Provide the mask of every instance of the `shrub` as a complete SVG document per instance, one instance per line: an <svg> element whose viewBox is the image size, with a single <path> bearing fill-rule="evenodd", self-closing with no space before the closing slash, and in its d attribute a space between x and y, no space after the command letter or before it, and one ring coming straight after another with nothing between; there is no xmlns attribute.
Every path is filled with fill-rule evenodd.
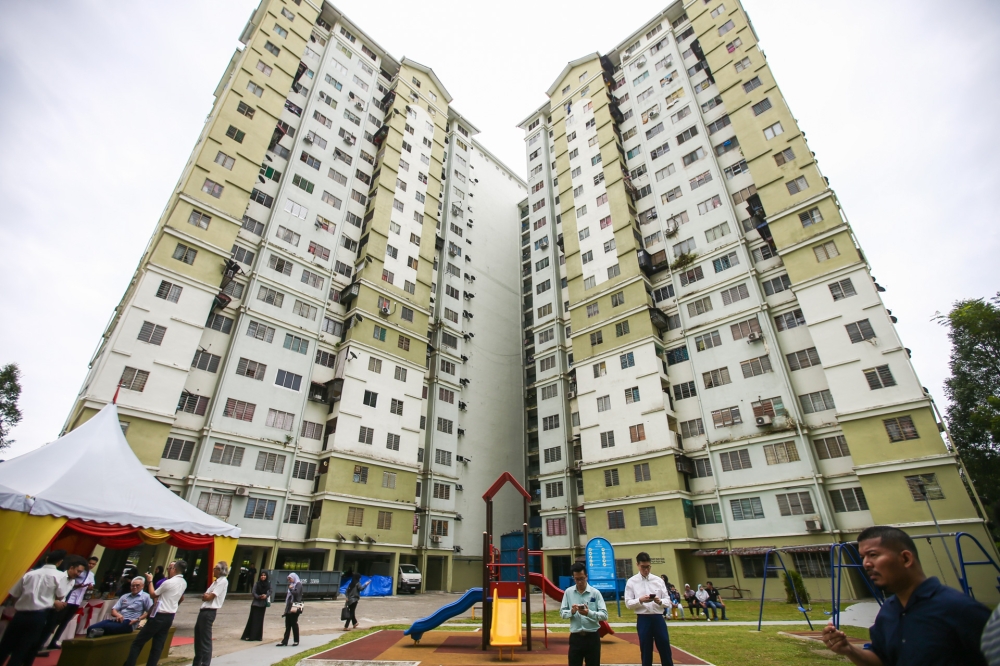
<svg viewBox="0 0 1000 666"><path fill-rule="evenodd" d="M791 570L784 574L784 585L786 593L786 603L792 604L796 603L795 591L797 591L799 599L803 605L807 605L810 601L810 597L806 589L801 576L797 571Z"/></svg>

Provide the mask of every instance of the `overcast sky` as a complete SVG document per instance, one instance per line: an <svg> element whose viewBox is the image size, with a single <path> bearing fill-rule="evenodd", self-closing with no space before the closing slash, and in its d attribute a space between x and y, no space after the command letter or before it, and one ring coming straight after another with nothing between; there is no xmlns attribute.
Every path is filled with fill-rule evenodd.
<svg viewBox="0 0 1000 666"><path fill-rule="evenodd" d="M203 124L215 89L257 0L5 1L0 37L0 365L15 361L23 371L22 424L12 432L18 442L0 458L24 453L58 436L101 334L127 284ZM989 296L998 290L1000 160L988 149L999 145L1000 3L989 0L837 0L743 0L779 84L841 202L877 278L922 381L942 404L949 349L945 331L931 319L957 299ZM523 135L514 125L545 101L544 92L568 61L595 51L607 52L665 6L662 2L507 1L494 3L429 0L410 2L343 0L337 6L396 58L406 56L433 68L454 98L453 105L482 130L478 140L517 172L524 174Z"/></svg>

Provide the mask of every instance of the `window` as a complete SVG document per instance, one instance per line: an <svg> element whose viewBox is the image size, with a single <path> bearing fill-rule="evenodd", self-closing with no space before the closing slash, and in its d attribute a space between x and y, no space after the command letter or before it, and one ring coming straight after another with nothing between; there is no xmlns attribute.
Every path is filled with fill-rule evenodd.
<svg viewBox="0 0 1000 666"><path fill-rule="evenodd" d="M682 438L693 437L704 434L704 429L702 419L700 418L682 422L680 424Z"/></svg>
<svg viewBox="0 0 1000 666"><path fill-rule="evenodd" d="M672 365L689 360L688 348L685 345L665 351L665 355L668 365Z"/></svg>
<svg viewBox="0 0 1000 666"><path fill-rule="evenodd" d="M785 183L789 194L796 194L808 188L808 184L805 176L801 176Z"/></svg>
<svg viewBox="0 0 1000 666"><path fill-rule="evenodd" d="M434 483L432 495L434 499L450 500L451 484Z"/></svg>
<svg viewBox="0 0 1000 666"><path fill-rule="evenodd" d="M816 450L818 458L822 460L840 457L846 457L851 454L846 441L843 435L838 435L831 437L818 439L814 440L814 446Z"/></svg>
<svg viewBox="0 0 1000 666"><path fill-rule="evenodd" d="M703 269L699 266L694 268L680 273L680 281L682 286L686 286L692 283L700 280L704 278Z"/></svg>
<svg viewBox="0 0 1000 666"><path fill-rule="evenodd" d="M795 155L791 147L784 150L773 155L776 165L780 166L795 160ZM812 209L815 210L819 209Z"/></svg>
<svg viewBox="0 0 1000 666"><path fill-rule="evenodd" d="M748 469L752 467L748 451L747 449L742 449L738 450L720 453L720 461L724 472L744 469Z"/></svg>
<svg viewBox="0 0 1000 666"><path fill-rule="evenodd" d="M769 140L783 133L782 123L778 122L764 129L764 135L766 140Z"/></svg>
<svg viewBox="0 0 1000 666"><path fill-rule="evenodd" d="M748 556L744 555L740 557L744 578L763 578L765 574L764 568L765 566L765 559L764 555ZM766 573L767 577L777 578L779 573L770 565Z"/></svg>
<svg viewBox="0 0 1000 666"><path fill-rule="evenodd" d="M286 456L278 454L260 451L255 466L255 471L261 471L278 474L282 474L284 469L285 460Z"/></svg>
<svg viewBox="0 0 1000 666"><path fill-rule="evenodd" d="M600 432L601 448L612 448L615 446L614 431ZM617 470L610 470L614 472L614 484L608 484L607 482L609 470L605 470L606 485L617 485Z"/></svg>
<svg viewBox="0 0 1000 666"><path fill-rule="evenodd" d="M779 276L762 282L765 295L770 296L791 289L791 282L786 273Z"/></svg>
<svg viewBox="0 0 1000 666"><path fill-rule="evenodd" d="M905 477L906 482L911 493L913 500L919 502L924 500L925 493L927 500L936 500L945 499L943 492L936 478L936 474L932 473Z"/></svg>
<svg viewBox="0 0 1000 666"><path fill-rule="evenodd" d="M818 208L813 208L798 215L803 228L822 221L823 219L822 215Z"/></svg>
<svg viewBox="0 0 1000 666"><path fill-rule="evenodd" d="M232 318L226 317L218 313L210 315L205 327L227 334L230 334L234 320Z"/></svg>
<svg viewBox="0 0 1000 666"><path fill-rule="evenodd" d="M163 326L158 325L151 322L145 321L142 325L137 339L142 342L159 346L162 342L167 329Z"/></svg>
<svg viewBox="0 0 1000 666"><path fill-rule="evenodd" d="M621 337L625 335L629 334L629 324L628 320L623 322L617 323L615 325L616 333L616 337Z"/></svg>
<svg viewBox="0 0 1000 666"><path fill-rule="evenodd" d="M713 197L698 204L698 210L700 215L706 214L712 210L721 206L721 198L718 194Z"/></svg>
<svg viewBox="0 0 1000 666"><path fill-rule="evenodd" d="M240 101L238 105L237 112L247 117L252 119L255 113L255 109L252 107L241 101ZM267 43L270 45L270 42Z"/></svg>
<svg viewBox="0 0 1000 666"><path fill-rule="evenodd" d="M821 411L835 409L835 405L831 394L829 390L824 390L816 392L802 395L799 396L804 414L808 414Z"/></svg>
<svg viewBox="0 0 1000 666"><path fill-rule="evenodd" d="M884 365L873 368L862 370L871 390L875 390L888 387L895 386L896 382L892 374L888 365Z"/></svg>
<svg viewBox="0 0 1000 666"><path fill-rule="evenodd" d="M238 142L238 143L242 143L245 137L245 132L238 129L234 126L230 125L226 133L226 136ZM209 191L203 189L203 191Z"/></svg>
<svg viewBox="0 0 1000 666"><path fill-rule="evenodd" d="M756 264L770 258L777 256L774 250L768 245L764 245L752 250L753 259Z"/></svg>
<svg viewBox="0 0 1000 666"><path fill-rule="evenodd" d="M721 338L718 330L695 337L696 351L704 351L721 345Z"/></svg>
<svg viewBox="0 0 1000 666"><path fill-rule="evenodd" d="M293 429L295 415L293 414L273 409L270 408L266 419L266 425L268 426L290 431Z"/></svg>
<svg viewBox="0 0 1000 666"><path fill-rule="evenodd" d="M607 512L608 522L608 530L622 529L625 528L624 510L611 510ZM631 564L631 560L627 560L630 564Z"/></svg>
<svg viewBox="0 0 1000 666"><path fill-rule="evenodd" d="M630 431L630 441L635 442L645 440L644 424L638 424L629 427Z"/></svg>
<svg viewBox="0 0 1000 666"><path fill-rule="evenodd" d="M718 524L722 522L721 510L719 504L713 503L714 504L694 505L695 521L696 525L713 524Z"/></svg>
<svg viewBox="0 0 1000 666"><path fill-rule="evenodd" d="M348 507L347 525L359 527L363 526L364 508L358 507Z"/></svg>
<svg viewBox="0 0 1000 666"><path fill-rule="evenodd" d="M830 578L830 566L829 557L826 553L806 552L792 552L793 558L796 568L803 578Z"/></svg>
<svg viewBox="0 0 1000 666"><path fill-rule="evenodd" d="M453 421L439 417L437 419L437 430L442 433L451 434L453 433Z"/></svg>
<svg viewBox="0 0 1000 666"><path fill-rule="evenodd" d="M233 495L217 493L201 492L199 498L197 505L199 509L211 515L227 518L230 514Z"/></svg>
<svg viewBox="0 0 1000 666"><path fill-rule="evenodd" d="M857 295L857 293L850 278L846 278L837 282L830 283L828 286L834 301L840 300Z"/></svg>
<svg viewBox="0 0 1000 666"><path fill-rule="evenodd" d="M853 488L837 489L829 491L832 505L836 513L861 511L869 509L862 487L855 487Z"/></svg>
<svg viewBox="0 0 1000 666"><path fill-rule="evenodd" d="M768 356L766 355L741 362L741 367L744 377L747 378L760 375L766 372L772 372L772 367Z"/></svg>
<svg viewBox="0 0 1000 666"><path fill-rule="evenodd" d="M713 227L705 231L706 239L708 242L712 242L730 233L729 225L726 221L721 224Z"/></svg>
<svg viewBox="0 0 1000 666"><path fill-rule="evenodd" d="M803 315L800 309L795 310L775 317L775 323L778 331L782 331L805 325L806 323Z"/></svg>
<svg viewBox="0 0 1000 666"><path fill-rule="evenodd" d="M164 280L160 284L155 295L157 297L172 302L178 302L183 289L181 285L176 285Z"/></svg>
<svg viewBox="0 0 1000 666"><path fill-rule="evenodd" d="M730 374L727 367L722 368L703 373L703 378L706 389L714 388L720 386L731 383Z"/></svg>
<svg viewBox="0 0 1000 666"><path fill-rule="evenodd" d="M276 506L276 500L268 500L257 498L249 498L246 507L244 516L245 518L261 520L273 520Z"/></svg>
<svg viewBox="0 0 1000 666"><path fill-rule="evenodd" d="M688 398L693 397L697 395L696 388L694 381L689 381L687 382L683 382L673 385L674 395L674 399L677 401Z"/></svg>
<svg viewBox="0 0 1000 666"><path fill-rule="evenodd" d="M561 482L554 482L546 483L546 498L562 497L564 494L564 484Z"/></svg>
<svg viewBox="0 0 1000 666"><path fill-rule="evenodd" d="M713 267L716 273L721 272L739 264L739 259L736 252L732 252L724 256L713 260Z"/></svg>
<svg viewBox="0 0 1000 666"><path fill-rule="evenodd" d="M186 462L190 462L193 452L195 446L195 442L168 437L161 458Z"/></svg>
<svg viewBox="0 0 1000 666"><path fill-rule="evenodd" d="M256 405L254 404L229 398L226 403L223 416L245 421L252 421Z"/></svg>
<svg viewBox="0 0 1000 666"><path fill-rule="evenodd" d="M852 343L857 343L865 340L872 339L876 337L875 333L868 319L865 319L845 325L846 330Z"/></svg>
<svg viewBox="0 0 1000 666"><path fill-rule="evenodd" d="M781 464L800 460L794 440L774 444L764 445L765 458L768 465Z"/></svg>
<svg viewBox="0 0 1000 666"><path fill-rule="evenodd" d="M279 369L276 375L275 385L284 387L296 391L300 390L301 384L302 376L291 372Z"/></svg>
<svg viewBox="0 0 1000 666"><path fill-rule="evenodd" d="M752 106L752 110L755 116L760 115L773 107L768 97L761 101L757 103ZM805 178L802 178L802 179L804 183Z"/></svg>
<svg viewBox="0 0 1000 666"><path fill-rule="evenodd" d="M787 354L786 357L790 370L795 371L806 368L821 365L820 359L817 351L815 347L811 347L803 350Z"/></svg>
<svg viewBox="0 0 1000 666"><path fill-rule="evenodd" d="M710 297L706 296L704 298L688 303L687 306L689 316L692 317L707 313L713 309Z"/></svg>
<svg viewBox="0 0 1000 666"><path fill-rule="evenodd" d="M141 392L143 391L150 374L148 371L141 370L129 367L125 367L123 373L119 382L119 386L126 389Z"/></svg>
<svg viewBox="0 0 1000 666"><path fill-rule="evenodd" d="M183 244L178 243L173 254L173 258L187 264L193 264L198 251Z"/></svg>
<svg viewBox="0 0 1000 666"><path fill-rule="evenodd" d="M603 396L597 398L597 406L598 412L608 411L611 409L611 405L610 396Z"/></svg>
<svg viewBox="0 0 1000 666"><path fill-rule="evenodd" d="M446 466L452 466L452 452L441 449L435 449L435 463Z"/></svg>
<svg viewBox="0 0 1000 666"><path fill-rule="evenodd" d="M730 500L731 508L734 520L738 521L742 520L763 519L764 515L759 496L754 498L738 499Z"/></svg>
<svg viewBox="0 0 1000 666"><path fill-rule="evenodd" d="M920 438L912 419L910 415L882 420L891 443L896 442Z"/></svg>
<svg viewBox="0 0 1000 666"><path fill-rule="evenodd" d="M599 331L590 334L590 342L591 346L596 346L603 343L603 331Z"/></svg>
<svg viewBox="0 0 1000 666"><path fill-rule="evenodd" d="M712 411L713 425L717 428L730 426L742 423L741 415L738 406Z"/></svg>

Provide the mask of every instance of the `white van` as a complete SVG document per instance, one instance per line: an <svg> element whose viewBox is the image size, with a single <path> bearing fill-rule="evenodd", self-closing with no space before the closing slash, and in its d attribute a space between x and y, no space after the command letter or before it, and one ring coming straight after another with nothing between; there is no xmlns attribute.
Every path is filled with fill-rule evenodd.
<svg viewBox="0 0 1000 666"><path fill-rule="evenodd" d="M419 590L422 580L422 575L418 568L412 564L400 564L398 570L397 594L406 591L412 594Z"/></svg>

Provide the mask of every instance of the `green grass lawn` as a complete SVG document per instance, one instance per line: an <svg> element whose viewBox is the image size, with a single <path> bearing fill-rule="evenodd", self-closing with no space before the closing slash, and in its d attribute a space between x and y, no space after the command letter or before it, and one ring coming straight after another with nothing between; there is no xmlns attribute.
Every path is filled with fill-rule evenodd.
<svg viewBox="0 0 1000 666"><path fill-rule="evenodd" d="M727 619L740 621L757 621L759 611L759 600L726 600ZM800 621L805 619L802 613L797 610L795 605L777 601L765 601L763 620L785 620ZM635 613L621 604L621 618L617 613L617 607L613 601L608 603L609 621L613 623L624 622L631 623L635 622ZM825 625L830 618L822 612L831 610L831 603L813 603L809 618L816 624ZM549 598L547 602L547 616L549 624L561 624L570 622L559 617L558 604ZM481 615L477 609L477 620L471 620L471 613L449 620L449 623L481 623ZM542 611L533 607L532 624L542 624ZM685 608L685 621L674 620L673 623L680 624L691 619L691 613ZM704 621L704 614L699 618Z"/></svg>

